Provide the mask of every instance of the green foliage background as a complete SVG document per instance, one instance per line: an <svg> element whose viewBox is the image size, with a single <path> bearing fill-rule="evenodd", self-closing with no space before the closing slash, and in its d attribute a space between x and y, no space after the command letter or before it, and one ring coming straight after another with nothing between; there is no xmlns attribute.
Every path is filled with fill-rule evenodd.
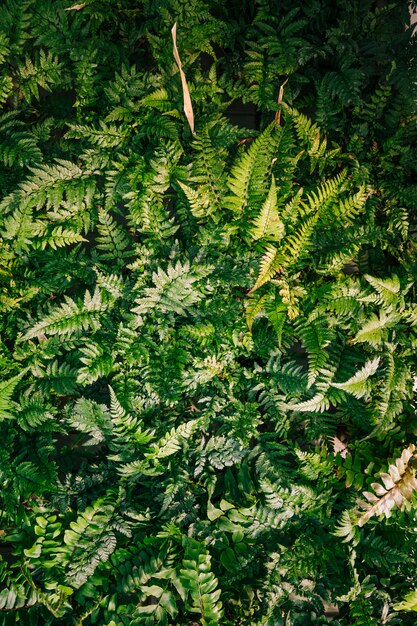
<svg viewBox="0 0 417 626"><path fill-rule="evenodd" d="M5 0L0 11L0 241L0 475L2 484L0 534L0 623L6 625L206 625L413 624L417 601L415 490L417 300L416 289L416 98L415 39L408 28L408 2L342 1L94 0L75 5L59 0ZM171 27L178 22L178 46L194 107L195 135L185 119L180 76L172 54ZM258 129L235 126L229 107L235 101L256 108ZM339 607L335 619L325 615L328 603ZM286 80L282 105L278 103L279 90Z"/></svg>

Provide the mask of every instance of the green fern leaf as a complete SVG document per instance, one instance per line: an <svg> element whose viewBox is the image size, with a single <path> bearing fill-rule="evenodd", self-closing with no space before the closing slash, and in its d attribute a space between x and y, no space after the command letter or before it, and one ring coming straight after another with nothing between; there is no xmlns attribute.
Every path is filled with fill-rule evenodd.
<svg viewBox="0 0 417 626"><path fill-rule="evenodd" d="M71 522L71 528L65 531L64 538L65 547L61 554L60 559L67 564L66 580L68 584L77 589L85 583L94 572L99 564L107 561L116 548L116 538L111 526L114 511L113 507L97 503L87 508L84 512L79 515L75 521Z"/></svg>
<svg viewBox="0 0 417 626"><path fill-rule="evenodd" d="M142 315L155 308L159 309L164 313L171 312L181 315L192 314L194 310L193 306L201 300L207 290L207 285L201 286L201 280L211 273L213 268L209 266L191 266L189 262L182 264L178 261L175 266L169 265L166 272L160 268L152 275L155 287L145 289L145 296L136 300L136 304L140 305L133 309L133 312Z"/></svg>
<svg viewBox="0 0 417 626"><path fill-rule="evenodd" d="M11 412L12 407L12 403L11 399L14 391L19 381L22 377L24 373L21 373L7 380L0 382L0 421L12 418L14 411Z"/></svg>
<svg viewBox="0 0 417 626"><path fill-rule="evenodd" d="M395 274L386 279L377 278L369 275L364 275L364 277L380 295L382 304L388 307L397 303L399 299L401 286L399 279Z"/></svg>
<svg viewBox="0 0 417 626"><path fill-rule="evenodd" d="M83 355L79 360L86 365L78 370L77 382L84 385L91 384L100 378L108 376L111 372L113 367L113 361L111 355L106 347L95 343L89 343L80 349Z"/></svg>
<svg viewBox="0 0 417 626"><path fill-rule="evenodd" d="M99 315L107 309L107 305L101 300L100 292L97 288L91 297L89 291L86 292L83 303L77 303L68 296L65 297L66 302L54 310L25 334L23 340L30 339L34 337L40 338L44 335L54 335L56 334L60 336L77 334L84 330L91 329L94 331L100 327Z"/></svg>
<svg viewBox="0 0 417 626"><path fill-rule="evenodd" d="M248 203L250 194L249 193L253 174L258 162L266 163L266 170L270 167L270 162L266 162L265 156L270 148L271 144L271 135L275 125L271 123L263 132L251 145L248 151L242 154L233 167L228 179L228 185L231 193L226 199L224 203L225 207L238 214L242 213L245 209ZM260 175L255 178L259 181Z"/></svg>

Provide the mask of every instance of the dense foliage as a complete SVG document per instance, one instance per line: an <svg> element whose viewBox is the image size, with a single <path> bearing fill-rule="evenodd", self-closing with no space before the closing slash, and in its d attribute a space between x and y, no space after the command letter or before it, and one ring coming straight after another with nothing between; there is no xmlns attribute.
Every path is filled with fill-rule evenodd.
<svg viewBox="0 0 417 626"><path fill-rule="evenodd" d="M415 41L407 28L408 2L341 1L93 0L74 5L60 0L5 0L0 13L0 182L0 434L1 521L0 526L0 624L113 626L132 625L340 625L413 624L417 605L416 538L416 389L417 309ZM178 49L193 105L195 130L193 134L183 111L183 84L173 53L171 30L176 21ZM237 102L256 112L256 129L235 125L230 105Z"/></svg>

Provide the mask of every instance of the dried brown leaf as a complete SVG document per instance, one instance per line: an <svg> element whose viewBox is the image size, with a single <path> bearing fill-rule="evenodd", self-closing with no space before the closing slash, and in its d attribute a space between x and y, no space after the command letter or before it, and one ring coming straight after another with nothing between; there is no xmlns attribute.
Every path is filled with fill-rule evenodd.
<svg viewBox="0 0 417 626"><path fill-rule="evenodd" d="M395 485L395 483L392 479L390 475L386 473L381 473L380 476L384 484L385 489L388 490L392 489Z"/></svg>
<svg viewBox="0 0 417 626"><path fill-rule="evenodd" d="M79 3L81 4L76 4L64 9L66 11L77 11L82 9L88 5L85 3Z"/></svg>
<svg viewBox="0 0 417 626"><path fill-rule="evenodd" d="M398 482L401 478L401 475L399 469L394 465L389 465L389 473L391 477L394 482Z"/></svg>
<svg viewBox="0 0 417 626"><path fill-rule="evenodd" d="M177 47L176 40L176 30L177 24L175 23L171 31L172 35L173 43L173 55L180 72L181 79L183 92L184 110L186 116L191 130L194 135L194 117L191 99L184 71L183 71L181 62Z"/></svg>
<svg viewBox="0 0 417 626"><path fill-rule="evenodd" d="M280 87L277 102L279 106L282 103L283 99L284 88L288 81L288 77L282 84ZM275 115L275 120L277 125L279 125L280 124L281 110L278 110Z"/></svg>
<svg viewBox="0 0 417 626"><path fill-rule="evenodd" d="M374 489L375 493L379 496L383 496L386 494L386 490L383 486L378 483L371 483L371 487Z"/></svg>
<svg viewBox="0 0 417 626"><path fill-rule="evenodd" d="M345 459L348 453L348 448L346 444L347 443L342 442L340 438L336 436L335 435L332 439L333 447L334 454L336 455L339 453L342 458Z"/></svg>
<svg viewBox="0 0 417 626"><path fill-rule="evenodd" d="M417 490L417 479L415 475L415 470L408 464L414 455L416 447L412 444L402 452L400 459L396 459L395 466L391 464L389 467L390 473L381 473L380 475L385 487L378 483L372 483L371 485L376 495L370 492L364 492L363 495L368 501L373 503L372 507L367 503L360 501L357 502L365 511L358 520L358 525L362 526L372 517L378 515L384 515L388 517L395 506L400 509L407 505L411 500L414 494Z"/></svg>

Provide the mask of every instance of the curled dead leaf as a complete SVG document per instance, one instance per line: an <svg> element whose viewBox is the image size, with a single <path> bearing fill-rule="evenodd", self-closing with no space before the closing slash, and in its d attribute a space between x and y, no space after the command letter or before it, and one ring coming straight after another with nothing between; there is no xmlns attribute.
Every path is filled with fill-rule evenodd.
<svg viewBox="0 0 417 626"><path fill-rule="evenodd" d="M191 99L184 71L183 71L181 62L177 47L176 40L176 32L177 24L175 23L171 31L172 35L173 43L173 55L180 72L181 79L183 92L184 110L186 116L192 133L194 134L194 117Z"/></svg>

